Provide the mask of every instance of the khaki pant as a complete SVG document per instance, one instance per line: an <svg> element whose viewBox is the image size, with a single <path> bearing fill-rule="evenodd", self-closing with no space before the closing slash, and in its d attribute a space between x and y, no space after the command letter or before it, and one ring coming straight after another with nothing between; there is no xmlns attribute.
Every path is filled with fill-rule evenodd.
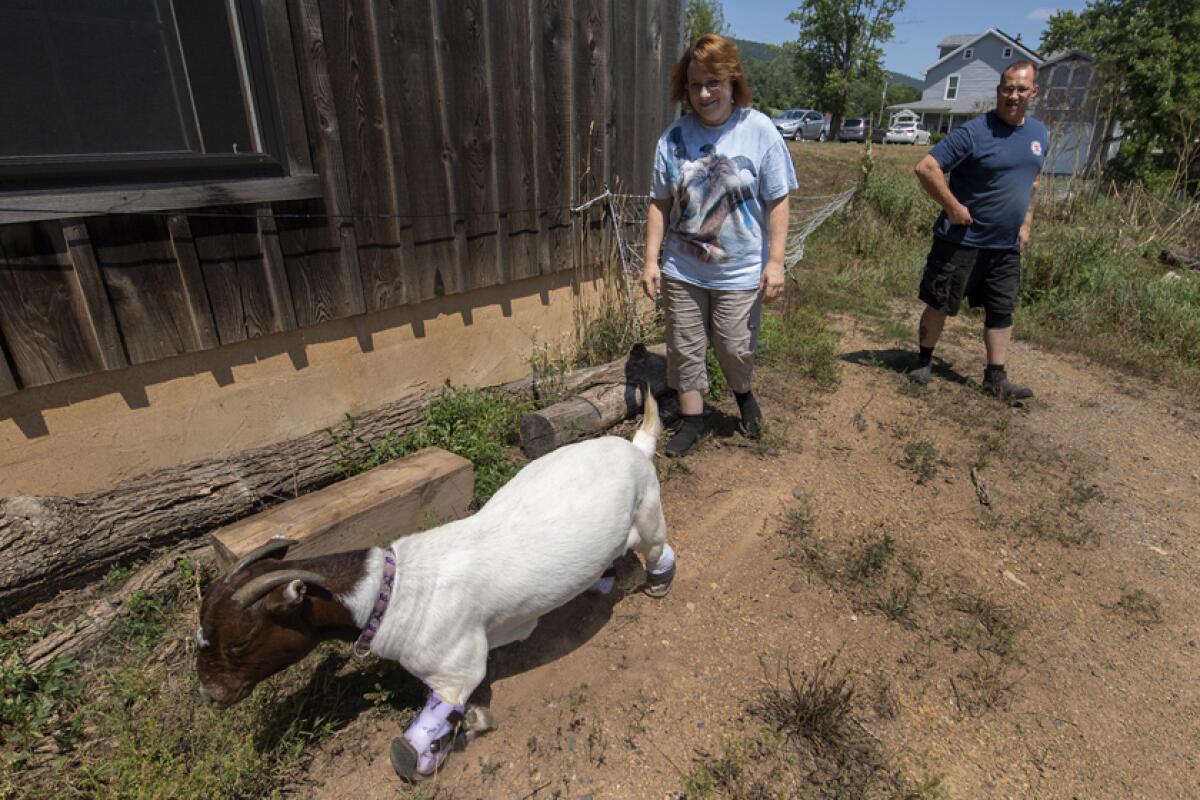
<svg viewBox="0 0 1200 800"><path fill-rule="evenodd" d="M739 291L710 290L664 276L662 290L666 321L668 385L678 392L695 391L705 392L708 388L706 365L706 345L710 341L731 390L740 393L750 390L762 307L761 296L757 290Z"/></svg>

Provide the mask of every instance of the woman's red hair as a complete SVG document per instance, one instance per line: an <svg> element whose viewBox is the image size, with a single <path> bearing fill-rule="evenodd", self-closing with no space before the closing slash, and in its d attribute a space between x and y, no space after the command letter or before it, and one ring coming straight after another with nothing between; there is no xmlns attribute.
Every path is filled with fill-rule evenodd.
<svg viewBox="0 0 1200 800"><path fill-rule="evenodd" d="M752 94L740 61L740 51L738 45L726 37L711 33L700 37L686 50L671 70L670 81L671 100L675 102L688 102L688 70L693 60L719 79L731 80L733 98L735 106L744 107L751 105Z"/></svg>

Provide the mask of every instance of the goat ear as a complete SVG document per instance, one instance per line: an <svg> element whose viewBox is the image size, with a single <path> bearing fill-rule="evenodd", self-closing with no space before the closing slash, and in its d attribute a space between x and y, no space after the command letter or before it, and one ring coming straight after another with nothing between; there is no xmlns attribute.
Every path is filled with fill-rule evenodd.
<svg viewBox="0 0 1200 800"><path fill-rule="evenodd" d="M289 608L295 607L302 603L307 592L306 584L301 579L293 579L285 588L283 594L283 605Z"/></svg>
<svg viewBox="0 0 1200 800"><path fill-rule="evenodd" d="M279 616L289 615L297 610L303 603L307 594L307 587L304 581L300 579L294 579L283 585L283 590L274 595L265 597L262 602L264 610L269 614Z"/></svg>

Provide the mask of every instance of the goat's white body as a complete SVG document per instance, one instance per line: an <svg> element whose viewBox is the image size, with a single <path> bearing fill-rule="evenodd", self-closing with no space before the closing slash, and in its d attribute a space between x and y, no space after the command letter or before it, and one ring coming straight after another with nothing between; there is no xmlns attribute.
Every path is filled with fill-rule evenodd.
<svg viewBox="0 0 1200 800"><path fill-rule="evenodd" d="M567 446L530 463L473 516L394 541L398 569L390 605L370 648L375 655L399 662L445 700L461 706L484 677L488 650L528 636L541 616L585 591L618 556L636 548L650 565L657 561L666 539L658 480L652 462L655 434L639 431L632 442L612 436ZM365 624L380 586L382 550L368 553L364 580L343 600L361 625Z"/></svg>

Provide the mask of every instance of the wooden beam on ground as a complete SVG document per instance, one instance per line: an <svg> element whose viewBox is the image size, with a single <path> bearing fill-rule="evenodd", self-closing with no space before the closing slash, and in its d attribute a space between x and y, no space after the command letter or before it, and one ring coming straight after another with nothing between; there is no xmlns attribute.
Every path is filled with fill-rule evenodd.
<svg viewBox="0 0 1200 800"><path fill-rule="evenodd" d="M302 558L355 549L384 545L401 536L465 516L473 493L473 466L469 460L433 446L312 493L281 504L211 533L220 566L225 569L277 535L298 542L289 551L290 558Z"/></svg>

